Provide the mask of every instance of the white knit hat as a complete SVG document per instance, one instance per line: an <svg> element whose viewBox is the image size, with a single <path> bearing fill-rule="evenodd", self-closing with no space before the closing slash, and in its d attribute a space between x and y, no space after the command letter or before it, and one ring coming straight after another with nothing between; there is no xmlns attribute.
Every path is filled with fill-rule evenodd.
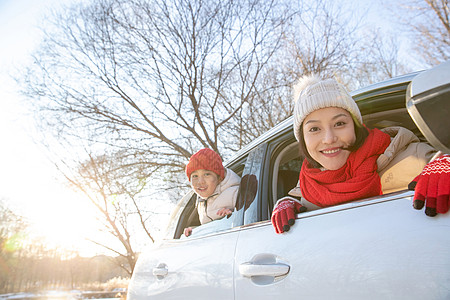
<svg viewBox="0 0 450 300"><path fill-rule="evenodd" d="M294 121L294 133L298 142L301 138L300 133L300 127L307 116L314 111L322 108L333 107L343 108L349 112L356 123L357 126L361 126L363 122L360 111L356 103L346 90L343 85L339 84L335 79L327 79L323 80L314 74L308 76L304 76L298 80L297 84L294 86L293 97L295 102L293 115Z"/></svg>

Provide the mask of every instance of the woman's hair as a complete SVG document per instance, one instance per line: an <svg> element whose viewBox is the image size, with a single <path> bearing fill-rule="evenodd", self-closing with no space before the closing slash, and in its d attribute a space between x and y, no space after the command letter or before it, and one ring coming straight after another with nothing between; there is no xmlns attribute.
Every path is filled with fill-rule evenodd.
<svg viewBox="0 0 450 300"><path fill-rule="evenodd" d="M368 129L364 126L358 126L357 123L353 120L356 139L354 143L345 149L352 152L355 151L361 147L365 141L369 133ZM303 127L303 122L299 128L298 136L300 137L299 142L299 146L301 154L306 158L310 165L314 168L320 168L323 166L320 164L311 157L306 147L306 144L304 140Z"/></svg>

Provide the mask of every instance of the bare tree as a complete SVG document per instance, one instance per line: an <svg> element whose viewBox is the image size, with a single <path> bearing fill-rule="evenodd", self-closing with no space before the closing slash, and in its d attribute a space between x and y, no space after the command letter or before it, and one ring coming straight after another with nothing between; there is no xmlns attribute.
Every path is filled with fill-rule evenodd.
<svg viewBox="0 0 450 300"><path fill-rule="evenodd" d="M365 86L403 74L410 72L412 71L404 64L399 57L400 55L400 43L393 32L384 32L379 29L365 29L365 40L361 42L360 46L361 52L357 54L358 58L358 62L353 69L351 78L352 80L346 85L351 90Z"/></svg>
<svg viewBox="0 0 450 300"><path fill-rule="evenodd" d="M290 74L291 82L295 81L302 75L312 73L319 73L326 76L338 74L349 74L354 64L355 55L358 51L359 39L356 34L359 24L359 19L365 16L353 16L348 10L338 3L331 1L320 0L318 1L303 1L297 15L293 18L288 31L285 35L286 43L286 54L288 55L290 64L285 63L285 68L289 70Z"/></svg>
<svg viewBox="0 0 450 300"><path fill-rule="evenodd" d="M147 180L151 175L145 166L128 157L122 153L115 153L111 155L103 155L97 156L89 155L89 159L84 162L72 173L62 170L67 180L75 187L86 195L101 215L100 219L106 232L113 236L115 241L119 241L121 247L114 247L112 243L107 243L99 241L91 241L118 255L118 263L131 277L137 258L135 247L136 231L139 230L144 233L144 238L154 241L148 221L152 213L145 209L146 205L142 203L142 193L146 188ZM123 258L127 263L123 265Z"/></svg>
<svg viewBox="0 0 450 300"><path fill-rule="evenodd" d="M401 20L410 36L411 47L415 52L418 59L419 63L427 67L434 66L450 59L450 10L449 6L450 2L447 0L405 0L400 2L399 10L397 10L397 17Z"/></svg>
<svg viewBox="0 0 450 300"><path fill-rule="evenodd" d="M255 92L255 83L276 49L281 36L277 32L283 21L273 1L248 0L244 1L186 1L182 0L164 1L160 0L146 1L100 0L84 6L80 4L56 16L51 32L46 30L46 38L38 52L34 55L35 63L24 77L26 85L24 92L33 100L40 112L39 119L45 122L45 131L52 127L60 138L69 136L97 142L133 153L143 162L156 162L155 168L166 167L166 171L180 172L189 156L201 147L209 147L220 153L222 146L220 138L230 120L239 118L239 112Z"/></svg>
<svg viewBox="0 0 450 300"><path fill-rule="evenodd" d="M352 15L336 2L323 0L316 1L293 1L290 7L290 14L282 33L282 41L280 49L276 54L269 67L263 70L264 74L257 84L256 92L252 98L250 105L241 112L242 117L230 133L235 135L241 144L245 144L285 119L292 114L293 104L291 96L291 88L297 79L305 74L316 73L325 76L335 76L341 78L344 84L350 84L354 79L352 75L354 70L359 63L361 42L356 33L359 26L359 19L365 17Z"/></svg>

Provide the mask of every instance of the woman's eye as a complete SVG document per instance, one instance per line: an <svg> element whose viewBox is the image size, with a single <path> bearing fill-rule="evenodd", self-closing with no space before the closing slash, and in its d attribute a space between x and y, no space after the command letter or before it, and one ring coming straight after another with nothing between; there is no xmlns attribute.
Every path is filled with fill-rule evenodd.
<svg viewBox="0 0 450 300"><path fill-rule="evenodd" d="M319 128L317 127L312 127L307 131L311 132L315 132L319 131Z"/></svg>
<svg viewBox="0 0 450 300"><path fill-rule="evenodd" d="M336 122L335 126L338 127L343 126L347 123L343 121L339 121L337 122Z"/></svg>

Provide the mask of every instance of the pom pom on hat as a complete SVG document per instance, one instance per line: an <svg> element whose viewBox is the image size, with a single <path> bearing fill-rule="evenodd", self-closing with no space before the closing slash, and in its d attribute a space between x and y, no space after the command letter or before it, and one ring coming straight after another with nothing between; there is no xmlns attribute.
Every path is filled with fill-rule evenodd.
<svg viewBox="0 0 450 300"><path fill-rule="evenodd" d="M218 154L214 151L208 148L205 148L200 150L193 155L191 157L186 167L186 174L190 182L191 173L197 170L202 169L211 171L217 174L223 180L225 175L225 170L222 163L222 160Z"/></svg>
<svg viewBox="0 0 450 300"><path fill-rule="evenodd" d="M334 79L327 79L323 80L315 74L311 75L305 76L299 79L293 90L294 108L293 116L294 120L294 133L298 142L301 138L300 133L300 127L307 116L314 111L322 108L333 107L338 107L347 110L351 115L357 126L361 126L363 122L360 111L356 103L344 87Z"/></svg>

